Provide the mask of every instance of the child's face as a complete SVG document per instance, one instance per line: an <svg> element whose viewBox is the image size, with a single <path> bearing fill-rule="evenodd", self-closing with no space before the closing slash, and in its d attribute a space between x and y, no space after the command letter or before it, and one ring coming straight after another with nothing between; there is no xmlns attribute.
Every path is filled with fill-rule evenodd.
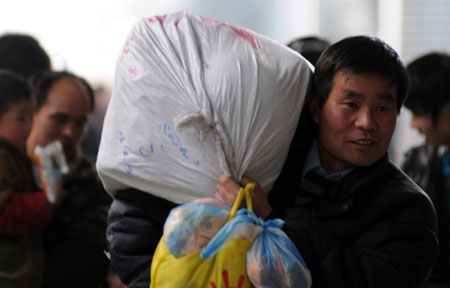
<svg viewBox="0 0 450 288"><path fill-rule="evenodd" d="M31 129L33 110L33 102L30 100L23 100L16 103L12 104L8 110L0 117L0 136L10 141L17 146L21 148L25 147L26 141Z"/></svg>

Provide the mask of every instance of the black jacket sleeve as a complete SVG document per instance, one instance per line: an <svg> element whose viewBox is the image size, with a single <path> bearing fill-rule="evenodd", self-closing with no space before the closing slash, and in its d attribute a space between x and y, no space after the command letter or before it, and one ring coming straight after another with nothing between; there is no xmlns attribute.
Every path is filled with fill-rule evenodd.
<svg viewBox="0 0 450 288"><path fill-rule="evenodd" d="M163 233L163 225L171 209L177 206L173 203L168 201L134 189L126 189L118 192L115 197L111 206L108 217L107 238L108 247L110 254L112 264L122 282L126 284L128 288L148 288L150 284L150 268L154 252Z"/></svg>

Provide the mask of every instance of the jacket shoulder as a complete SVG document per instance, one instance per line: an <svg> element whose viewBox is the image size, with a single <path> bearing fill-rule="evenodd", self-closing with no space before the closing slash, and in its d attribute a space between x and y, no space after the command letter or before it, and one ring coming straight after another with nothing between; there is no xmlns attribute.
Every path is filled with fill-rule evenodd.
<svg viewBox="0 0 450 288"><path fill-rule="evenodd" d="M429 197L421 187L420 187L399 168L394 164L391 161L386 168L384 186L383 190L387 192L386 195L390 198L392 202L402 206L405 210L415 210L411 213L407 213L412 221L418 221L418 223L427 223L432 226L434 231L436 228L436 217L434 207Z"/></svg>

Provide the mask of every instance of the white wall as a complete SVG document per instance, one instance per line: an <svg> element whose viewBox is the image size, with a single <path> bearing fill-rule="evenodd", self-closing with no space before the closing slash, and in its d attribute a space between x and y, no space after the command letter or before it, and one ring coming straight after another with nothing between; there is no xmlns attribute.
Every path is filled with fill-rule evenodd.
<svg viewBox="0 0 450 288"><path fill-rule="evenodd" d="M318 29L317 5L315 0L162 0L83 0L74 1L54 0L16 0L12 1L0 0L0 34L7 32L18 32L32 34L38 39L51 56L55 70L68 69L83 76L92 81L111 83L114 75L115 63L126 37L132 26L139 18L160 15L186 9L210 18L228 22L248 28L273 38L282 43L298 36L316 33Z"/></svg>

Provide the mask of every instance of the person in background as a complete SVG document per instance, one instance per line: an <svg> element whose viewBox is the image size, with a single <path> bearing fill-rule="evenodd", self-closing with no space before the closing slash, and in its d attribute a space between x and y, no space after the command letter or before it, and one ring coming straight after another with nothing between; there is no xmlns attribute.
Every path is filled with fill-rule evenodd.
<svg viewBox="0 0 450 288"><path fill-rule="evenodd" d="M426 287L450 287L450 163L450 55L439 53L430 53L417 58L406 67L411 83L410 93L404 105L412 112L411 126L425 136L425 143L408 151L405 156L402 168L418 185L422 187L432 200L437 212L438 220L438 237L440 244L439 260Z"/></svg>
<svg viewBox="0 0 450 288"><path fill-rule="evenodd" d="M307 37L303 37L297 38L291 41L286 45L290 48L294 50L303 56L315 67L317 61L321 54L326 48L330 46L330 42L328 40L315 36L309 36Z"/></svg>
<svg viewBox="0 0 450 288"><path fill-rule="evenodd" d="M95 163L97 158L103 125L104 118L105 116L108 103L110 96L110 89L105 85L100 84L94 89L95 101L96 106L92 112L87 126L86 131L81 143L81 148L84 156L86 156L91 162Z"/></svg>
<svg viewBox="0 0 450 288"><path fill-rule="evenodd" d="M0 36L0 69L6 69L14 72L26 78L30 77L36 73L51 70L51 61L46 51L42 48L40 44L33 36L19 33L7 33Z"/></svg>
<svg viewBox="0 0 450 288"><path fill-rule="evenodd" d="M51 70L51 60L47 53L33 36L25 34L15 33L7 33L0 36L0 69L7 69L19 74L28 79L34 74ZM85 136L82 140L81 148L84 156L95 163L99 145L103 120L106 108L104 102L109 95L102 95L109 92L104 88L100 87L96 93L96 106L90 118Z"/></svg>
<svg viewBox="0 0 450 288"><path fill-rule="evenodd" d="M63 71L42 73L33 78L33 93L35 104L32 129L26 145L27 154L32 158L36 145L44 146L57 140L61 142L69 168L69 174L63 175L59 202L53 207L51 220L44 234L45 262L43 280L43 287L97 287L105 282L109 266L109 262L104 253L106 249L106 239L105 235L107 214L111 200L109 196L104 190L93 165L80 154L79 147L88 117L94 106L93 91L86 80L69 72Z"/></svg>
<svg viewBox="0 0 450 288"><path fill-rule="evenodd" d="M40 287L43 259L40 233L45 227L50 219L51 205L43 192L39 190L33 178L31 162L25 154L25 149L26 140L30 132L33 110L33 104L30 88L24 78L10 71L0 69L0 287L7 288L25 288Z"/></svg>
<svg viewBox="0 0 450 288"><path fill-rule="evenodd" d="M253 196L254 212L265 218L282 218L285 222L283 229L299 250L311 272L313 287L422 287L438 257L437 222L434 208L426 193L389 160L388 149L396 124L396 120L407 94L408 80L405 69L396 52L380 39L363 36L355 36L338 41L324 51L316 64L309 103L310 113L303 113L301 117L305 119L298 128L302 137L294 137L282 171L267 199L257 184ZM216 189L216 198L229 204L234 203L240 185L222 174ZM244 178L240 184L244 185L252 180Z"/></svg>

